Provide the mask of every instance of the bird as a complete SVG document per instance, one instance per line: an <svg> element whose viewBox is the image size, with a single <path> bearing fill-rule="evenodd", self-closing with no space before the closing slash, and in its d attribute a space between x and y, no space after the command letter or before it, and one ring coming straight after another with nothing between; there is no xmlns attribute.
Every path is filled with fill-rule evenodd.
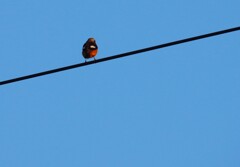
<svg viewBox="0 0 240 167"><path fill-rule="evenodd" d="M89 38L85 43L83 46L82 50L82 54L85 59L85 63L86 61L86 59L93 58L95 59L93 60L96 60L95 57L97 55L98 51L98 47L96 43L96 40L93 38Z"/></svg>

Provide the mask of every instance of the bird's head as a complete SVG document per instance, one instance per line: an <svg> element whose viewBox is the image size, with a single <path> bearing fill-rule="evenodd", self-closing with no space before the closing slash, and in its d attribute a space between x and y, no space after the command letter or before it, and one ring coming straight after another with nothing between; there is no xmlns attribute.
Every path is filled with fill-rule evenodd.
<svg viewBox="0 0 240 167"><path fill-rule="evenodd" d="M92 42L95 43L96 42L94 38L90 38L89 37L88 42Z"/></svg>

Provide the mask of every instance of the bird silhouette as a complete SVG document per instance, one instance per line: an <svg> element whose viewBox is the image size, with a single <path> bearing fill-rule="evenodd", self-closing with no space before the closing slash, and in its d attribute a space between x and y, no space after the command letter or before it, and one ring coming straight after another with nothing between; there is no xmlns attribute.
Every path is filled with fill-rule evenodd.
<svg viewBox="0 0 240 167"><path fill-rule="evenodd" d="M95 57L96 56L98 51L98 47L96 43L96 40L93 38L89 38L83 46L82 50L82 54L85 59L85 63L86 61L86 59L93 58L95 59L93 60L96 60Z"/></svg>

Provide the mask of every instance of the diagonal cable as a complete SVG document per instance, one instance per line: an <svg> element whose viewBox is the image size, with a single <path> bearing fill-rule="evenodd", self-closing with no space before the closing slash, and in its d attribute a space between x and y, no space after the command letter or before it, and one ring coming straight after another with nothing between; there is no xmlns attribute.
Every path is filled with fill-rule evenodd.
<svg viewBox="0 0 240 167"><path fill-rule="evenodd" d="M240 30L240 27L236 27L228 29L227 29L210 33L193 37L188 38L171 42L154 46L141 49L124 53L111 56L84 63L81 63L63 67L46 71L41 72L33 74L20 77L7 80L3 81L0 82L0 85L3 85L12 83L16 82L33 78L55 73L72 69L90 65L107 61L133 55L158 49L180 44L198 40L205 38L207 38L224 34Z"/></svg>

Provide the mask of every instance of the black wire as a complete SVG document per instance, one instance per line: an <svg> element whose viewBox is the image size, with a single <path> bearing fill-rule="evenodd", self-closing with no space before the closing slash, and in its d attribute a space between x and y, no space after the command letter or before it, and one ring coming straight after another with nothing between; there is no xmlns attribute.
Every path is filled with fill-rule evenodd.
<svg viewBox="0 0 240 167"><path fill-rule="evenodd" d="M189 38L184 39L171 42L163 44L150 47L133 51L127 52L125 53L112 56L103 58L88 62L76 64L68 66L55 69L37 73L29 75L11 79L3 81L0 82L0 85L4 85L7 84L24 80L41 76L50 74L67 70L80 67L98 63L111 60L128 56L157 49L163 48L167 47L184 43L192 41L210 37L215 36L240 30L240 27L234 27L236 28L232 28L224 30L206 34Z"/></svg>

